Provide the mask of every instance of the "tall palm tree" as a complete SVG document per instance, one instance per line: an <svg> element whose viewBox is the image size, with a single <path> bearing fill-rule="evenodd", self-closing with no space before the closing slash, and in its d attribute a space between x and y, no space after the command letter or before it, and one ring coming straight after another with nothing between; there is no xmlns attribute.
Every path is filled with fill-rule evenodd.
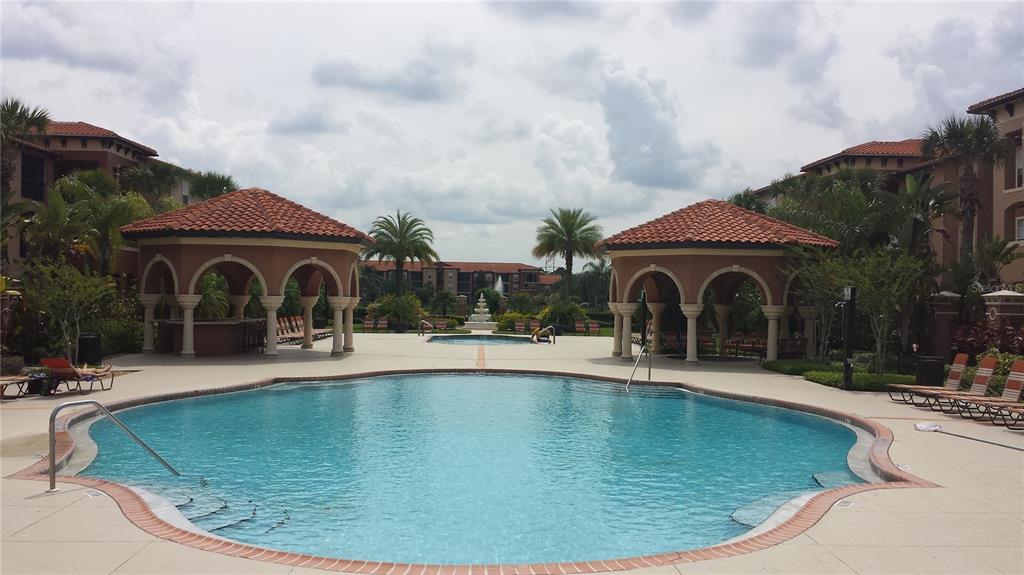
<svg viewBox="0 0 1024 575"><path fill-rule="evenodd" d="M0 167L0 185L3 191L8 191L20 156L16 152L19 146L18 139L33 134L40 134L45 132L50 120L48 111L40 107L31 107L14 98L4 98L0 103L0 155L2 159Z"/></svg>
<svg viewBox="0 0 1024 575"><path fill-rule="evenodd" d="M1001 165L1010 150L1010 141L1001 134L994 120L984 115L963 117L951 116L942 121L937 127L930 127L923 134L922 153L933 156L956 157L959 161L960 172L958 181L959 205L961 223L960 256L973 252L976 214L981 204L981 195L978 172L983 164Z"/></svg>
<svg viewBox="0 0 1024 575"><path fill-rule="evenodd" d="M127 169L122 172L121 181L124 186L141 194L154 206L181 182L187 172L179 167L163 162L155 160L150 160L142 164Z"/></svg>
<svg viewBox="0 0 1024 575"><path fill-rule="evenodd" d="M876 228L889 230L895 245L911 254L927 259L933 257L929 241L935 222L949 212L956 197L956 193L948 190L945 183L933 185L929 174L925 174L919 178L912 174L908 174L901 192L895 194L883 189L875 190L872 208L872 219Z"/></svg>
<svg viewBox="0 0 1024 575"><path fill-rule="evenodd" d="M556 210L551 209L551 216L543 219L541 225L537 228L536 243L532 254L539 259L555 255L563 256L565 262L566 294L572 294L573 257L594 258L598 257L597 244L601 239L602 231L594 216L579 209L560 208Z"/></svg>
<svg viewBox="0 0 1024 575"><path fill-rule="evenodd" d="M190 185L189 189L191 197L202 200L213 198L239 189L232 176L212 171L194 173L189 180Z"/></svg>
<svg viewBox="0 0 1024 575"><path fill-rule="evenodd" d="M376 258L380 261L387 259L395 261L395 295L403 295L403 276L405 262L418 260L427 263L436 262L439 258L432 247L433 233L422 220L409 214L398 211L395 216L381 216L376 219L370 231L370 236L376 241L364 253L365 259Z"/></svg>
<svg viewBox="0 0 1024 575"><path fill-rule="evenodd" d="M29 252L35 257L63 260L67 257L96 252L95 236L97 231L90 226L88 219L88 208L86 200L73 198L78 191L62 179L55 183L47 203L38 205L34 215L26 227L29 243Z"/></svg>

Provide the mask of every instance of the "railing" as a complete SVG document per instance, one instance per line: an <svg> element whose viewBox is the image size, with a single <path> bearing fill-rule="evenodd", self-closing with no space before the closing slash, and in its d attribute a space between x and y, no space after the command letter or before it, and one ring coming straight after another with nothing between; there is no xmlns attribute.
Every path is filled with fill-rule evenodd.
<svg viewBox="0 0 1024 575"><path fill-rule="evenodd" d="M639 353L633 367L631 374L626 383L625 390L628 392L630 384L633 380L639 364L645 353L646 353L648 360L648 381L651 381L651 355L647 345L642 345Z"/></svg>
<svg viewBox="0 0 1024 575"><path fill-rule="evenodd" d="M180 476L180 473L131 430L118 418L104 406L95 400L79 400L63 403L52 410L49 420L49 492L57 491L56 484L56 466L55 459L56 445L55 424L57 414L65 408L87 405L93 405L103 412L115 423L120 427L136 442L175 476Z"/></svg>

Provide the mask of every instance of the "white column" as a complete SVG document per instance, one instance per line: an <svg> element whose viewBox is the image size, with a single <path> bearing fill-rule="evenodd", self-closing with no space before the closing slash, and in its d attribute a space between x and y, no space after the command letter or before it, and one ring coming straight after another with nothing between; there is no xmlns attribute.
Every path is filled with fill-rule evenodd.
<svg viewBox="0 0 1024 575"><path fill-rule="evenodd" d="M612 357L620 357L622 354L622 319L618 309L619 304L616 302L609 302L609 308L613 313L614 322L613 335L613 346Z"/></svg>
<svg viewBox="0 0 1024 575"><path fill-rule="evenodd" d="M662 350L661 315L666 306L664 302L648 302L647 306L651 313L651 329L652 335L650 343L650 351L653 353L660 353Z"/></svg>
<svg viewBox="0 0 1024 575"><path fill-rule="evenodd" d="M285 296L260 296L260 301L266 312L266 342L264 355L270 357L277 357L277 311L283 303Z"/></svg>
<svg viewBox="0 0 1024 575"><path fill-rule="evenodd" d="M719 336L719 355L726 355L726 345L729 337L728 328L728 321L732 306L731 304L715 304L714 308L717 321Z"/></svg>
<svg viewBox="0 0 1024 575"><path fill-rule="evenodd" d="M182 311L183 317L182 346L180 354L183 356L190 356L195 355L194 344L194 308L201 302L202 295L193 295L179 294L174 297Z"/></svg>
<svg viewBox="0 0 1024 575"><path fill-rule="evenodd" d="M768 319L768 330L766 346L766 361L773 361L777 359L778 353L779 321L785 310L785 306L780 306L762 305L761 308L764 314Z"/></svg>
<svg viewBox="0 0 1024 575"><path fill-rule="evenodd" d="M817 345L816 322L818 315L818 308L814 306L801 306L797 308L804 322L804 336L806 340L806 350L805 354L808 359L814 358L816 355Z"/></svg>
<svg viewBox="0 0 1024 575"><path fill-rule="evenodd" d="M352 352L355 350L354 345L353 324L354 318L354 312L360 300L360 297L349 297L344 313L344 342L343 351L348 352Z"/></svg>
<svg viewBox="0 0 1024 575"><path fill-rule="evenodd" d="M162 297L160 294L140 294L138 298L144 309L144 337L142 349L143 353L152 353L154 350L154 332L155 308L159 303Z"/></svg>
<svg viewBox="0 0 1024 575"><path fill-rule="evenodd" d="M327 300L333 312L333 322L332 326L333 332L332 347L331 356L343 355L344 314L344 311L348 304L348 298L337 296L328 296Z"/></svg>
<svg viewBox="0 0 1024 575"><path fill-rule="evenodd" d="M312 349L313 345L313 327L312 323L313 313L313 309L319 297L317 294L313 296L299 296L299 302L303 309L303 342L300 349Z"/></svg>
<svg viewBox="0 0 1024 575"><path fill-rule="evenodd" d="M632 341L631 337L632 333L631 329L632 321L632 317L638 309L639 303L620 303L618 307L620 311L622 324L621 331L621 359L631 361L633 357L632 354Z"/></svg>
<svg viewBox="0 0 1024 575"><path fill-rule="evenodd" d="M698 319L704 308L703 304L680 304L680 308L687 319L686 363L696 363L698 360Z"/></svg>
<svg viewBox="0 0 1024 575"><path fill-rule="evenodd" d="M234 314L234 318L238 320L243 320L245 317L245 307L248 303L250 298L250 294L243 294L241 295L230 295L230 300L233 307Z"/></svg>

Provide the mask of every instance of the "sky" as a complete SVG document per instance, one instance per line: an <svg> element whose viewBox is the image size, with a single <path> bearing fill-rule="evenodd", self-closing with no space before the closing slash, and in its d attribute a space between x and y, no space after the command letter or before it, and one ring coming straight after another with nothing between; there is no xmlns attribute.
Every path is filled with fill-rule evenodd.
<svg viewBox="0 0 1024 575"><path fill-rule="evenodd" d="M3 3L0 7L0 93L49 109L52 119L96 124L159 150L160 158L188 168L229 173L242 187L263 187L367 232L376 217L401 210L422 218L435 234L435 248L444 260L540 262L531 256L537 226L553 207L582 208L596 216L606 236L698 201L759 187L810 162L864 141L910 139L951 113L963 113L970 104L1024 86L1024 3L968 2L759 2L604 3L526 2L392 3Z"/></svg>

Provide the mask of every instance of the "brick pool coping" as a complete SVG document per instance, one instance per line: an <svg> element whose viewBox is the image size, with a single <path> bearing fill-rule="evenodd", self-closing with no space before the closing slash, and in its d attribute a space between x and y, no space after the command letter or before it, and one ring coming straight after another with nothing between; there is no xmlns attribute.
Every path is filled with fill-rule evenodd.
<svg viewBox="0 0 1024 575"><path fill-rule="evenodd" d="M423 564L351 560L274 550L202 534L177 527L158 517L138 493L123 485L107 480L75 476L61 476L58 481L98 489L113 498L129 521L153 536L205 551L298 567L377 575L554 575L619 571L737 556L769 548L800 535L820 520L833 504L850 495L880 489L937 487L931 483L897 468L887 454L894 437L890 429L873 421L836 410L781 400L715 390L680 382L637 382L636 385L673 387L704 395L791 409L829 418L860 428L872 434L875 440L869 451L869 464L885 482L854 484L822 491L814 495L792 516L764 532L727 543L696 549L625 558L573 562L518 564ZM112 411L169 400L258 389L281 383L308 381L339 381L379 376L424 373L462 373L525 374L574 377L598 381L625 384L625 379L555 371L469 368L465 369L432 369L388 370L322 377L276 377L230 386L133 398L105 405ZM75 445L68 428L75 423L94 416L94 408L61 416L57 421L57 468L61 468L69 461ZM48 459L44 458L7 478L47 481L48 477Z"/></svg>

